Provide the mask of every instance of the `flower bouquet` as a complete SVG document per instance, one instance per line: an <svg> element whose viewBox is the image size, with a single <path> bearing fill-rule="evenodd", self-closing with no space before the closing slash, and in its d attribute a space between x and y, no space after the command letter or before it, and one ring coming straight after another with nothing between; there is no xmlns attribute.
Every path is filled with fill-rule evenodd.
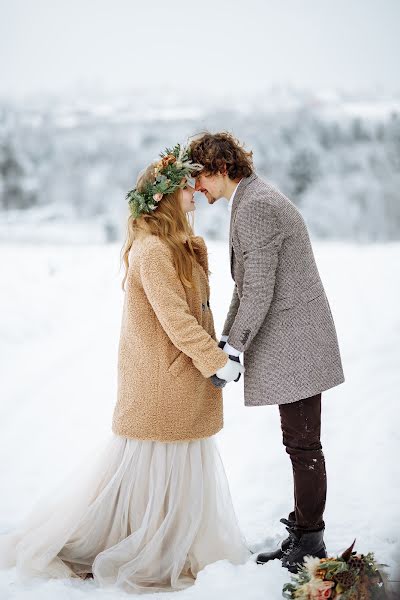
<svg viewBox="0 0 400 600"><path fill-rule="evenodd" d="M305 557L304 564L292 578L292 582L284 585L283 590L283 596L290 600L320 600L328 598L335 600L383 600L386 596L382 578L372 553L358 555L353 549L355 541L340 557L332 558L318 558L309 556Z"/></svg>

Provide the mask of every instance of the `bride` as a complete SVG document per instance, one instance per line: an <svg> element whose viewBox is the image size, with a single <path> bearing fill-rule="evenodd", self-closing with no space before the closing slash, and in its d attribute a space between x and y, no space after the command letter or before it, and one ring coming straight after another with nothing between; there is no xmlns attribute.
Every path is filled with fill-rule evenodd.
<svg viewBox="0 0 400 600"><path fill-rule="evenodd" d="M35 507L15 531L0 537L0 563L3 568L16 565L18 578L41 577L92 577L99 586L114 586L128 592L180 590L194 583L197 573L208 564L224 558L236 564L243 563L250 555L237 523L223 466L213 437L223 426L222 391L212 383L218 379L233 382L245 368L230 358L217 344L210 304L207 251L203 238L194 235L188 216L195 208L190 178L199 167L190 161L187 149L179 145L167 150L139 176L136 187L127 194L130 210L126 241L121 255L126 268L122 286L125 292L118 357L118 392L109 440L88 466L76 465L77 477L72 488L69 478L56 494L50 494Z"/></svg>

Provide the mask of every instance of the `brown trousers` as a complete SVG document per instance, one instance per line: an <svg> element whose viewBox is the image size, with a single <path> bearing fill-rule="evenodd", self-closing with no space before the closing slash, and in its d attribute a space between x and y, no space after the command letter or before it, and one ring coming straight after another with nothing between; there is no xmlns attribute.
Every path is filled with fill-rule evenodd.
<svg viewBox="0 0 400 600"><path fill-rule="evenodd" d="M295 520L297 528L304 531L318 530L324 527L323 515L325 507L327 486L325 462L320 439L321 421L321 392L317 395L287 404L279 405L283 442L290 457L292 464L294 484L294 509L288 517Z"/></svg>

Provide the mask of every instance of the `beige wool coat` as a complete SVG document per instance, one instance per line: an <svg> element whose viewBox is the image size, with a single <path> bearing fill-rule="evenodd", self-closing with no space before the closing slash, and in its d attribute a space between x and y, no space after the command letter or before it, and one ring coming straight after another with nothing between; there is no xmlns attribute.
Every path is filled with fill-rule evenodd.
<svg viewBox="0 0 400 600"><path fill-rule="evenodd" d="M203 239L199 235L192 238L198 261L193 273L194 289L184 288L174 267L172 253L167 244L156 236L148 235L134 241L129 254L129 265L126 282L118 358L118 395L113 417L112 429L117 435L144 440L173 441L193 440L210 436L219 431L223 425L222 391L213 386L209 377L228 362L228 355L218 347L210 303L207 248Z"/></svg>

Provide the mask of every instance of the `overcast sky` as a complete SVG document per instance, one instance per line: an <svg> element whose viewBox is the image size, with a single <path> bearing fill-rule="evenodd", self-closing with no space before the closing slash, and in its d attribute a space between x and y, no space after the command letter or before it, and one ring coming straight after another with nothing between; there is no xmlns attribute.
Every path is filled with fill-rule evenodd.
<svg viewBox="0 0 400 600"><path fill-rule="evenodd" d="M191 3L185 0L0 0L0 96L97 88L113 91L157 85L161 91L167 86L229 93L254 91L274 85L288 84L296 87L320 90L337 89L352 91L381 88L388 93L400 91L399 43L400 0L201 0Z"/></svg>

